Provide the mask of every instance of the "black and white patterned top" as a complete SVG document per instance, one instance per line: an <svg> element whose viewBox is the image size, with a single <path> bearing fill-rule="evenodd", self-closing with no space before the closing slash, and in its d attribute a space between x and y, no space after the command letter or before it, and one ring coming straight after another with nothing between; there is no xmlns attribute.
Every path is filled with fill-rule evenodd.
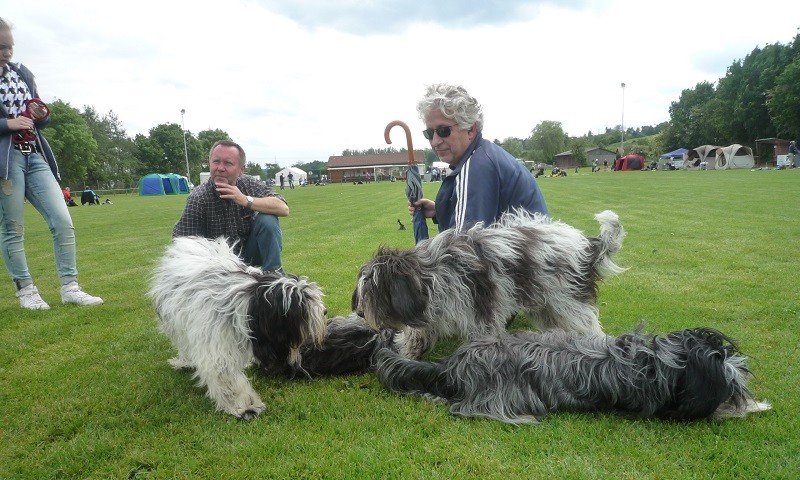
<svg viewBox="0 0 800 480"><path fill-rule="evenodd" d="M0 102L4 107L10 118L15 118L22 114L26 108L26 101L32 99L32 94L30 88L20 76L12 69L8 65L4 65L0 70Z"/></svg>
<svg viewBox="0 0 800 480"><path fill-rule="evenodd" d="M248 208L238 205L231 200L221 199L212 179L197 187L190 193L182 215L173 230L173 237L190 236L198 236L213 239L223 236L231 240L244 240L250 233L255 212ZM237 180L236 185L242 193L256 198L271 197L276 197L287 203L285 199L280 195L273 193L268 185L259 179L248 175L242 175Z"/></svg>

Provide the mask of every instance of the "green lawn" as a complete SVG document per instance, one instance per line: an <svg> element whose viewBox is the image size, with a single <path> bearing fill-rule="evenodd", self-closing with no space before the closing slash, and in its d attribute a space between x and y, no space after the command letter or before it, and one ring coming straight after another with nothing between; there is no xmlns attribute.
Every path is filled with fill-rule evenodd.
<svg viewBox="0 0 800 480"><path fill-rule="evenodd" d="M700 326L714 327L738 339L756 377L750 385L758 398L771 400L775 410L743 419L686 424L627 419L605 414L558 413L531 427L450 416L446 407L415 397L401 397L383 390L372 374L303 382L273 379L251 369L250 377L268 407L260 418L247 423L214 411L203 390L195 387L189 374L172 370L165 362L174 354L168 341L158 332L152 307L145 295L151 270L170 239L171 228L181 212L186 196L159 197L111 196L114 205L71 208L78 238L80 281L87 291L105 298L104 306L82 307L60 305L50 234L40 216L29 206L26 233L29 264L40 291L53 308L40 313L19 309L10 280L0 291L0 479L110 478L161 479L184 478L503 478L671 479L676 478L797 478L800 473L800 332L800 171L590 172L539 179L553 216L594 235L598 230L592 214L604 209L616 210L629 234L616 261L630 270L600 285L601 319L607 332L618 335L644 321L649 330L664 331ZM364 185L334 185L284 190L292 212L284 221L284 269L310 277L324 288L329 315L347 314L357 271L379 246L412 247L413 241L402 182ZM445 355L455 342L442 343L430 357ZM423 184L426 195L432 197L439 184ZM400 232L397 218L410 228ZM529 328L522 320L514 328Z"/></svg>

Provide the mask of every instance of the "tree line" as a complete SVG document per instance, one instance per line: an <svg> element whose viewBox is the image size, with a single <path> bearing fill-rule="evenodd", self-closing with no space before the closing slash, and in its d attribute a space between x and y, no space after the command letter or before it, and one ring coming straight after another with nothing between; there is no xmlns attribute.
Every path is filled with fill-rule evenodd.
<svg viewBox="0 0 800 480"><path fill-rule="evenodd" d="M800 34L789 44L772 44L756 48L742 59L734 60L717 83L703 82L685 90L669 107L670 121L657 125L625 129L625 152L637 151L652 159L665 152L682 147L691 148L705 144L724 145L735 143L755 147L755 140L762 138L796 139L800 131ZM44 131L59 162L63 186L81 187L85 184L104 190L135 188L141 176L151 172L187 174L194 180L207 168L207 153L214 141L231 138L223 129L204 130L194 135L175 123L160 124L144 135L127 136L122 122L113 111L101 116L89 105L81 111L59 99L49 105L54 120ZM548 120L535 125L529 137L522 139L511 137L494 141L517 158L538 163L552 163L554 155L571 150L581 164L586 165L585 149L598 147L617 152L621 134L619 125L601 132L569 137L563 130L561 122ZM251 162L247 166L247 173L270 178L282 168L276 164L259 165ZM292 165L316 175L326 174L326 162L316 161ZM390 146L384 149L344 149L342 155L356 155L399 152ZM424 150L427 165L437 159L430 148Z"/></svg>
<svg viewBox="0 0 800 480"><path fill-rule="evenodd" d="M708 144L725 146L736 143L754 148L756 140L764 138L781 138L787 140L796 140L800 134L800 34L791 43L784 45L779 43L755 48L743 59L735 60L726 70L726 74L714 84L702 81L694 87L683 90L678 100L671 103L669 110L670 120L658 125L635 129L627 128L624 134L625 153L633 151L643 153L646 158L654 159L663 153L680 148L691 148ZM556 154L571 150L582 165L587 165L585 148L599 147L620 153L621 134L619 125L602 133L570 137L564 133L560 122L544 121L534 127L527 139L509 138L496 142L518 158L539 163L551 163ZM762 160L768 159L772 152L761 151Z"/></svg>

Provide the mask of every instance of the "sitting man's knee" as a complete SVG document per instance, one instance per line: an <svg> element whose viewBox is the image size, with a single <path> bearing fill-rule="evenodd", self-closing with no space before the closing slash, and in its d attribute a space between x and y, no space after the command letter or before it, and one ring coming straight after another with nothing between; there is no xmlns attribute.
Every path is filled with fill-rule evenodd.
<svg viewBox="0 0 800 480"><path fill-rule="evenodd" d="M280 231L280 226L279 221L277 216L273 215L260 213L256 215L253 221L253 228L256 230L276 231Z"/></svg>

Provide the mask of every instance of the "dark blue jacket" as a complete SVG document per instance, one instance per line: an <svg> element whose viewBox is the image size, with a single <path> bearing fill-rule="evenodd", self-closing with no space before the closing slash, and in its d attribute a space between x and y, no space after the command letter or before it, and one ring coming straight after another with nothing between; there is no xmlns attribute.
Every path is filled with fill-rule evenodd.
<svg viewBox="0 0 800 480"><path fill-rule="evenodd" d="M481 221L487 226L499 218L503 213L515 208L520 208L549 215L544 198L533 176L523 165L507 152L494 143L484 139L480 132L468 148L464 156L444 179L436 198L436 220L440 232L449 228L466 229Z"/></svg>

